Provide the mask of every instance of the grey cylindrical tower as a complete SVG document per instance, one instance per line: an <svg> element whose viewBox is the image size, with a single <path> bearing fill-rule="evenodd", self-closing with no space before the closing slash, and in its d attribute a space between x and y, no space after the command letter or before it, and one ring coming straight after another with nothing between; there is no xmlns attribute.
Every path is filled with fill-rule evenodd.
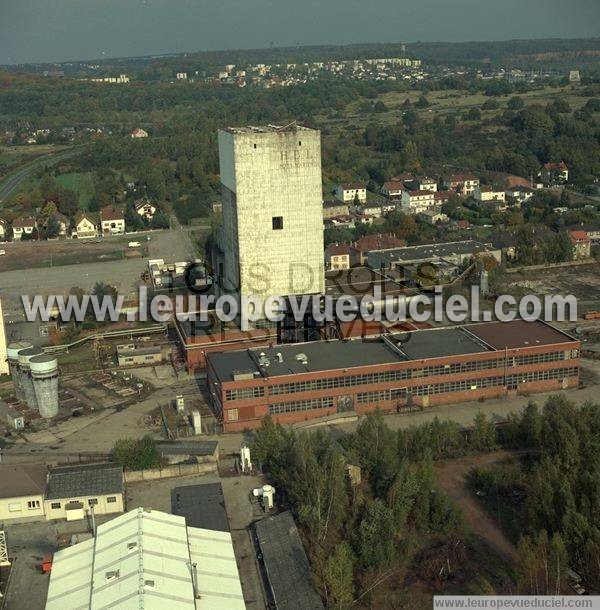
<svg viewBox="0 0 600 610"><path fill-rule="evenodd" d="M21 383L21 374L19 366L18 353L22 350L27 349L32 347L32 343L25 341L10 343L7 348L7 354L10 372L12 378L14 391L16 398L20 401L25 402L25 398Z"/></svg>
<svg viewBox="0 0 600 610"><path fill-rule="evenodd" d="M58 362L55 357L48 355L39 355L31 358L29 362L30 368L30 373L37 402L37 404L41 417L48 419L54 417L58 414L59 405L58 384Z"/></svg>
<svg viewBox="0 0 600 610"><path fill-rule="evenodd" d="M20 350L18 354L20 374L20 381L22 390L28 406L32 409L37 410L37 401L30 372L30 360L34 357L42 354L42 350L36 346L22 350Z"/></svg>

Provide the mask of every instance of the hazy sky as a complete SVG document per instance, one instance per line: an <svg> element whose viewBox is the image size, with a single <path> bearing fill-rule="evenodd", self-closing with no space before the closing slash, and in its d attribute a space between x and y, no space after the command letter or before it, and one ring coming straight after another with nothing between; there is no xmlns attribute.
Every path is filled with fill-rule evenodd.
<svg viewBox="0 0 600 610"><path fill-rule="evenodd" d="M272 42L277 46L366 42L496 40L517 38L566 37L588 37L600 35L600 0L163 0L0 0L0 64L36 61L58 61L234 48L265 48Z"/></svg>

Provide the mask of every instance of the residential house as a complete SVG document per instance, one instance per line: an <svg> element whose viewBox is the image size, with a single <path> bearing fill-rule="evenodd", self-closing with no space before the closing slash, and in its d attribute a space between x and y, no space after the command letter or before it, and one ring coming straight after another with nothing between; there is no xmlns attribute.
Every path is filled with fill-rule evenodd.
<svg viewBox="0 0 600 610"><path fill-rule="evenodd" d="M123 212L113 207L106 207L101 210L100 218L101 224L101 232L105 235L112 235L123 234L125 231L125 220Z"/></svg>
<svg viewBox="0 0 600 610"><path fill-rule="evenodd" d="M98 233L98 228L96 222L89 214L80 211L75 220L74 230L72 232L72 237L81 239L97 237Z"/></svg>
<svg viewBox="0 0 600 610"><path fill-rule="evenodd" d="M13 230L13 239L16 241L20 241L24 235L32 235L37 228L37 221L33 218L19 218L14 221L12 226Z"/></svg>
<svg viewBox="0 0 600 610"><path fill-rule="evenodd" d="M151 202L146 196L135 201L134 206L137 213L143 218L149 221L152 220L157 210L157 207L151 203Z"/></svg>
<svg viewBox="0 0 600 610"><path fill-rule="evenodd" d="M479 187L480 183L478 178L471 174L452 174L443 178L442 181L444 188L454 191L462 195L468 196L472 195L476 188Z"/></svg>
<svg viewBox="0 0 600 610"><path fill-rule="evenodd" d="M586 233L592 244L596 243L600 243L600 226L591 224L579 224L568 227L569 230L576 231L582 231Z"/></svg>
<svg viewBox="0 0 600 610"><path fill-rule="evenodd" d="M437 182L435 179L428 177L416 177L409 183L413 190L428 190L433 192L437 192Z"/></svg>
<svg viewBox="0 0 600 610"><path fill-rule="evenodd" d="M93 508L95 515L101 515L124 512L124 480L122 467L113 463L100 463L80 465L57 467L50 470L47 477L45 497L44 501L47 520L56 519L77 520L85 518Z"/></svg>
<svg viewBox="0 0 600 610"><path fill-rule="evenodd" d="M349 269L358 262L358 254L354 248L347 244L333 244L326 247L325 252L325 266L326 270L342 270Z"/></svg>
<svg viewBox="0 0 600 610"><path fill-rule="evenodd" d="M5 241L7 236L8 227L6 222L2 219L0 219L0 241Z"/></svg>
<svg viewBox="0 0 600 610"><path fill-rule="evenodd" d="M366 202L367 194L366 183L356 182L358 183L343 183L338 185L335 190L335 195L338 200L351 203L357 200L361 203Z"/></svg>
<svg viewBox="0 0 600 610"><path fill-rule="evenodd" d="M538 175L540 178L543 184L549 186L557 184L564 184L568 182L569 178L569 171L567 166L562 159L559 163L552 162L546 163Z"/></svg>
<svg viewBox="0 0 600 610"><path fill-rule="evenodd" d="M376 218L381 218L385 214L396 209L396 202L392 200L381 199L376 201L371 201L362 205L358 211L363 218L369 216Z"/></svg>
<svg viewBox="0 0 600 610"><path fill-rule="evenodd" d="M428 224L432 225L441 224L445 223L449 221L449 217L438 209L432 208L419 213L418 216L419 218Z"/></svg>
<svg viewBox="0 0 600 610"><path fill-rule="evenodd" d="M381 193L389 199L393 199L397 200L401 199L403 191L407 189L402 181L388 181L383 184L381 189Z"/></svg>
<svg viewBox="0 0 600 610"><path fill-rule="evenodd" d="M148 132L143 129L139 128L135 128L131 133L131 138L137 139L141 138L145 138L148 137Z"/></svg>
<svg viewBox="0 0 600 610"><path fill-rule="evenodd" d="M44 494L46 479L46 469L40 465L0 464L0 513L0 522L23 522L44 520Z"/></svg>
<svg viewBox="0 0 600 610"><path fill-rule="evenodd" d="M417 214L427 209L435 206L435 196L433 191L427 190L413 190L409 191L404 191L402 195L401 204L401 210L408 214Z"/></svg>
<svg viewBox="0 0 600 610"><path fill-rule="evenodd" d="M569 234L573 247L573 256L574 260L578 260L590 258L591 254L591 240L588 235L587 232L579 230L570 230Z"/></svg>
<svg viewBox="0 0 600 610"><path fill-rule="evenodd" d="M505 191L503 190L497 189L492 186L488 185L482 185L475 188L473 195L474 199L482 203L489 202L505 202Z"/></svg>
<svg viewBox="0 0 600 610"><path fill-rule="evenodd" d="M325 228L331 228L335 227L342 228L354 228L356 224L356 216L352 216L348 214L348 215L337 216L329 218L324 218L324 224Z"/></svg>
<svg viewBox="0 0 600 610"><path fill-rule="evenodd" d="M535 192L535 189L525 186L520 186L516 185L510 187L506 189L505 193L505 197L507 201L516 205L520 205L530 200L533 196Z"/></svg>
<svg viewBox="0 0 600 610"><path fill-rule="evenodd" d="M336 199L323 201L323 218L326 219L341 216L348 216L350 212L348 203L342 202Z"/></svg>
<svg viewBox="0 0 600 610"><path fill-rule="evenodd" d="M47 231L51 221L56 221L58 228L58 236L63 237L67 235L67 231L69 226L69 219L61 213L57 212L52 214L44 221L43 226L43 230Z"/></svg>
<svg viewBox="0 0 600 610"><path fill-rule="evenodd" d="M405 184L413 181L415 177L411 172L403 172L393 177L392 176L391 181L396 182L404 183Z"/></svg>
<svg viewBox="0 0 600 610"><path fill-rule="evenodd" d="M457 194L453 191L443 190L441 191L436 191L434 194L434 198L435 206L440 207L444 204L448 202L452 196Z"/></svg>

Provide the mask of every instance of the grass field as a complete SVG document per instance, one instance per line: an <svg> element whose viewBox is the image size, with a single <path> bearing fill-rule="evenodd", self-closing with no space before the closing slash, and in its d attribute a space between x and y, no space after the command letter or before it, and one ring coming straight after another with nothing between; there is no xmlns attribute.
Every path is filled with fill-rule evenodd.
<svg viewBox="0 0 600 610"><path fill-rule="evenodd" d="M6 146L0 147L0 167L3 165L8 165L31 160L39 156L61 151L69 148L68 146L47 144L49 145L33 145L11 146Z"/></svg>
<svg viewBox="0 0 600 610"><path fill-rule="evenodd" d="M388 111L379 113L360 112L360 106L366 100L362 98L351 101L335 118L323 115L318 118L332 131L346 130L350 127L363 128L369 123L374 121L380 124L396 124L401 117L402 105L407 99L413 104L422 96L422 91L413 90L404 92L389 92L380 95L371 102L383 101ZM482 110L482 118L486 120L505 111L509 100L514 94L494 97L485 96L482 92L472 93L462 90L442 90L429 92L425 95L431 106L421 109L415 109L423 118L444 117L450 114L463 114L473 108L480 108L488 100L493 99L499 103L499 108L494 110ZM549 86L517 95L527 105L538 104L544 106L556 99L565 99L573 110L580 109L588 99L579 95L577 89L571 86L549 87Z"/></svg>
<svg viewBox="0 0 600 610"><path fill-rule="evenodd" d="M93 175L90 171L86 173L68 173L60 175L56 177L56 182L62 186L76 192L79 197L80 208L87 210L89 203L94 191L94 180Z"/></svg>

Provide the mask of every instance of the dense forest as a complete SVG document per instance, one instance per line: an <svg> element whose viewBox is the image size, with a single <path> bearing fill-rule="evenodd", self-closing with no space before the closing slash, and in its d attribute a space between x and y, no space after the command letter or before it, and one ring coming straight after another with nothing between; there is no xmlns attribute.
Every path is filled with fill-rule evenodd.
<svg viewBox="0 0 600 610"><path fill-rule="evenodd" d="M277 490L279 503L293 511L303 533L318 586L329 608L345 609L354 604L364 608L426 608L431 592L450 592L465 573L472 573L460 592L477 594L506 593L541 594L567 590L567 573L570 568L580 571L590 591L600 591L600 503L600 461L597 443L600 432L600 404L588 404L578 407L559 396L550 397L541 411L532 404L499 432L481 411L468 431L453 423L433 419L432 423L397 431L390 430L379 412L363 417L355 433L334 441L328 432L294 432L265 419L253 442L253 452ZM471 563L481 549L460 512L438 486L434 465L437 461L490 452L502 447L526 458L512 469L476 470L472 475L472 485L494 509L496 500L516 505L518 525L513 535L518 555L517 565L509 566L488 550L485 562L475 567Z"/></svg>

